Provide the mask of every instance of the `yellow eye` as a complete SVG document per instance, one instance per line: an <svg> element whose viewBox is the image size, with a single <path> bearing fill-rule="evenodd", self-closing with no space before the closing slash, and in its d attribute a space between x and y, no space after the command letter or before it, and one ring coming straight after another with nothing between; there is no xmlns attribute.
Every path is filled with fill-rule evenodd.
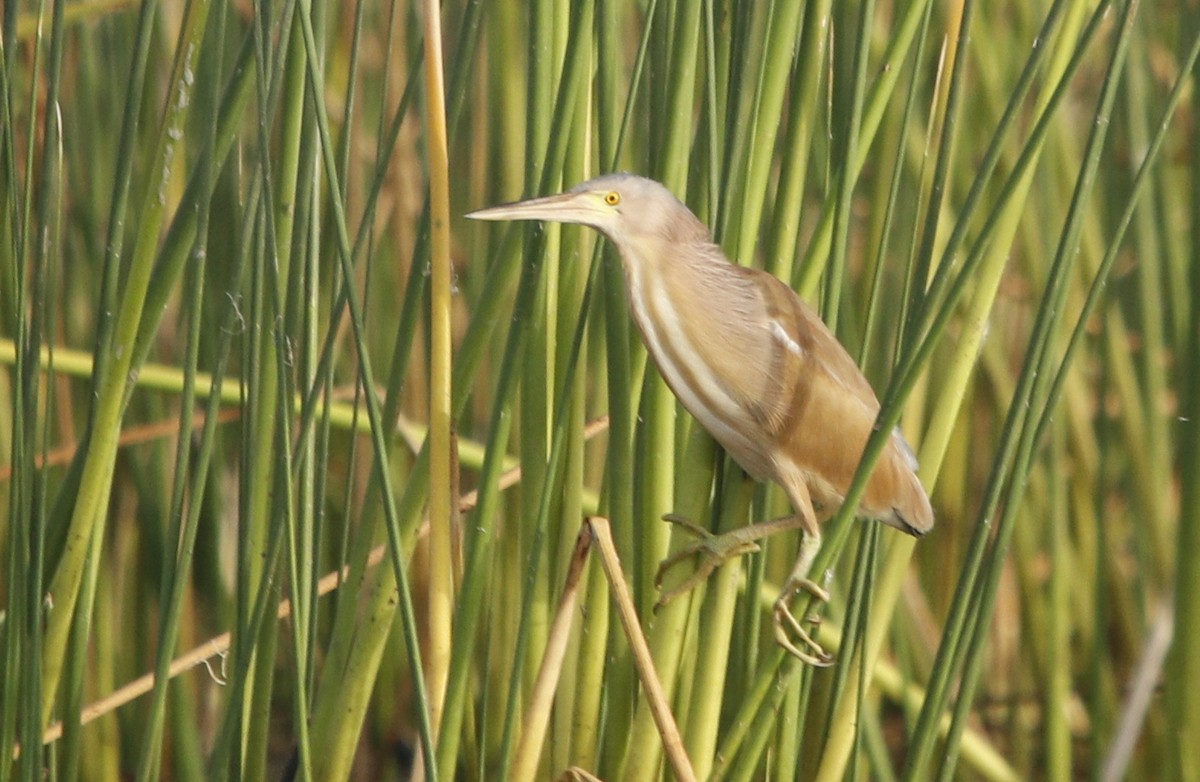
<svg viewBox="0 0 1200 782"><path fill-rule="evenodd" d="M605 203L611 206L615 206L619 204L621 199L619 193L612 191L603 196Z"/></svg>

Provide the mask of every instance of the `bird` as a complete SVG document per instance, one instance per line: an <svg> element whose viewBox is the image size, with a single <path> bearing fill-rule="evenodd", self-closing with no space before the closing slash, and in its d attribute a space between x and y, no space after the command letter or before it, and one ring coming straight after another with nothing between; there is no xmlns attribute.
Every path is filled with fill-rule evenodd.
<svg viewBox="0 0 1200 782"><path fill-rule="evenodd" d="M795 528L802 533L797 559L774 605L774 638L786 651L813 665L831 665L832 659L793 615L789 602L801 589L826 602L830 594L808 575L821 543L820 524L840 509L877 418L880 403L858 366L816 312L793 289L768 272L731 262L714 242L708 227L662 183L625 172L592 178L563 193L480 209L465 215L469 219L493 221L524 220L577 224L594 228L615 245L621 261L629 312L656 366L680 403L753 479L777 483L785 492L795 513L781 518L755 523L718 535L673 513L663 517L699 539L661 562L656 583L679 562L700 557L691 576L660 597L660 605L702 583L719 564L758 549L758 539ZM928 496L917 475L914 452L896 427L874 467L856 513L919 538L931 529L935 518Z"/></svg>

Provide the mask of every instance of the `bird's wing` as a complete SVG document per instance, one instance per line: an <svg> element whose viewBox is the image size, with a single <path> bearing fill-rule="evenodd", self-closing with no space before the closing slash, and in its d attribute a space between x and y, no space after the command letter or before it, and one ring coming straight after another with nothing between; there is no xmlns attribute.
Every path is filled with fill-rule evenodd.
<svg viewBox="0 0 1200 782"><path fill-rule="evenodd" d="M842 386L866 405L877 411L879 406L875 393L856 363L812 307L805 302L787 286L776 280L779 286L774 286L773 309L776 313L775 317L791 337L801 344L830 379Z"/></svg>
<svg viewBox="0 0 1200 782"><path fill-rule="evenodd" d="M809 487L814 500L830 508L839 503L854 475L881 408L872 389L857 365L812 309L783 284L764 283L773 290L767 295L777 339L784 351L800 352L803 360L792 362L802 378L789 402L789 419L785 425L786 450L801 471L810 476ZM932 527L933 515L927 495L915 475L916 457L897 429L871 477L859 511L912 534L921 535Z"/></svg>
<svg viewBox="0 0 1200 782"><path fill-rule="evenodd" d="M713 262L679 269L678 284L688 287L688 300L697 304L679 311L680 329L697 355L697 365L703 367L703 381L696 379L696 385L712 384L713 390L704 395L710 400L726 400L730 407L719 405L726 415L734 415L760 427L758 437L773 440L789 430L796 416L802 412L805 404L798 396L818 392L822 398L828 385L831 404L849 405L848 409L871 425L879 406L872 389L844 349L812 309L781 281L764 271L728 263L712 245ZM720 300L725 311L715 312L707 304Z"/></svg>
<svg viewBox="0 0 1200 782"><path fill-rule="evenodd" d="M773 349L771 383L759 396L757 414L776 432L783 430L804 405L796 394L811 394L826 385L838 406L847 405L856 415L874 420L879 404L871 387L853 360L815 312L790 288L770 274L759 272L756 277L764 305L764 324Z"/></svg>
<svg viewBox="0 0 1200 782"><path fill-rule="evenodd" d="M819 371L823 371L837 388L845 389L870 417L872 427L880 409L880 405L873 389L852 358L812 308L798 296L794 296L792 304L797 310L794 316L796 320L812 325L814 357L819 364ZM909 468L915 472L918 465L916 456L897 426L892 433L896 448Z"/></svg>

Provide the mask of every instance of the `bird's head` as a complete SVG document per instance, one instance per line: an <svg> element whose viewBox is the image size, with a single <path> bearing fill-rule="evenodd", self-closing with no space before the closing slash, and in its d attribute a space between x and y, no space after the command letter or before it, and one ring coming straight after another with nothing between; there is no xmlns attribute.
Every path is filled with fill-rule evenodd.
<svg viewBox="0 0 1200 782"><path fill-rule="evenodd" d="M483 220L536 220L587 225L601 232L619 246L628 246L656 238L679 242L708 239L708 231L683 203L678 200L666 187L651 179L629 174L618 173L604 175L587 181L564 193L477 210L468 214L467 218Z"/></svg>

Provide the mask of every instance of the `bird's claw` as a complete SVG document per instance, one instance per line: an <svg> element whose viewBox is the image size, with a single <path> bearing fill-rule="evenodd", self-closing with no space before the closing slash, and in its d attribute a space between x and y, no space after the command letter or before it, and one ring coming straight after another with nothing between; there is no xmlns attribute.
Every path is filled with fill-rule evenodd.
<svg viewBox="0 0 1200 782"><path fill-rule="evenodd" d="M680 583L661 593L655 606L655 610L669 603L677 597L690 591L703 582L722 564L745 554L759 551L760 547L752 540L747 540L739 536L737 530L722 534L716 534L684 517L677 514L665 514L662 519L675 525L688 534L697 538L696 542L682 548L664 559L660 564L655 577L655 587L661 589L664 577L677 564L698 555L700 559L692 573Z"/></svg>
<svg viewBox="0 0 1200 782"><path fill-rule="evenodd" d="M708 538L715 537L711 531L692 521L683 515L674 513L668 513L663 515L662 519L671 524L675 525L688 534L701 540Z"/></svg>
<svg viewBox="0 0 1200 782"><path fill-rule="evenodd" d="M798 580L790 580L774 603L774 632L777 643L788 652L802 661L816 667L827 667L833 664L834 658L812 636L795 617L789 606L790 599L801 590L808 591L818 602L828 602L830 596L828 591L810 579L805 578ZM819 622L819 617L810 617L810 621Z"/></svg>

